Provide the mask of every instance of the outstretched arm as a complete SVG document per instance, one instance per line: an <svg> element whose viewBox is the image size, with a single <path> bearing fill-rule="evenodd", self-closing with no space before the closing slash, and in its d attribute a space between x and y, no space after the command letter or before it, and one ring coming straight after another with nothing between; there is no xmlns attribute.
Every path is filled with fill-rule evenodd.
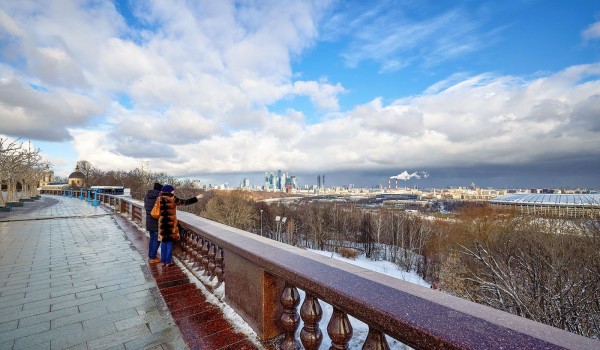
<svg viewBox="0 0 600 350"><path fill-rule="evenodd" d="M180 206L183 205L188 205L192 204L197 203L199 199L203 197L203 195L201 194L197 195L197 196L187 199L184 200L177 197L175 197L175 201L176 205Z"/></svg>

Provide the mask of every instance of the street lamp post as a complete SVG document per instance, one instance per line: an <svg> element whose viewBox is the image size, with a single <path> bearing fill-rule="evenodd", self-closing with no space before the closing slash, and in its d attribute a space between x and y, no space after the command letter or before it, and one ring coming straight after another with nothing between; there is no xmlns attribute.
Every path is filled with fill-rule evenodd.
<svg viewBox="0 0 600 350"><path fill-rule="evenodd" d="M276 216L275 221L276 219L277 225L277 235L276 240L278 241L282 241L281 233L283 226L288 218L284 217Z"/></svg>
<svg viewBox="0 0 600 350"><path fill-rule="evenodd" d="M262 224L263 217L262 219L263 213L263 209L260 209L260 233L262 237L263 235L263 222Z"/></svg>

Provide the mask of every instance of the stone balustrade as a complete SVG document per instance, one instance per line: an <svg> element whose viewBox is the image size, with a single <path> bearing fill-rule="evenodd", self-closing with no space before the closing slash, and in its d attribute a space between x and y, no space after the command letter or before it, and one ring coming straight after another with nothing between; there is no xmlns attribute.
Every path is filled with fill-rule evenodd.
<svg viewBox="0 0 600 350"><path fill-rule="evenodd" d="M591 349L600 347L600 342L459 298L309 252L303 249L275 241L224 225L179 210L177 215L181 226L182 239L175 255L191 271L201 276L210 291L224 289L224 299L255 331L263 341L277 341L281 349L318 349L323 338L323 332L327 332L332 343L330 349L346 349L354 333L348 315L368 324L369 330L362 349L389 349L385 334L417 349ZM128 198L99 194L100 202L120 211L130 219L143 226L143 203ZM325 330L318 327L323 314L320 300L333 306L333 312ZM296 338L301 319L304 323ZM305 296L301 305L300 289Z"/></svg>

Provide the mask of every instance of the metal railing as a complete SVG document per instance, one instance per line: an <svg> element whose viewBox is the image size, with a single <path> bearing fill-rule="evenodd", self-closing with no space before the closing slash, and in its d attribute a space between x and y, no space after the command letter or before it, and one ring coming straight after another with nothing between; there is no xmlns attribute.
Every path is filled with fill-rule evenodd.
<svg viewBox="0 0 600 350"><path fill-rule="evenodd" d="M177 215L181 226L182 239L176 257L191 270L201 272L212 284L210 289L224 288L225 300L255 331L262 340L276 339L282 349L319 349L324 331L330 336L332 349L346 349L353 333L348 314L368 325L369 330L362 349L389 349L385 334L417 349L585 349L600 348L600 341L584 337L495 309L355 266L205 219L189 213L178 211ZM118 196L99 195L100 202L118 211L143 227L145 215L142 202ZM333 312L325 330L319 329L319 322L323 314L320 301L333 305ZM296 335L301 319L303 323L299 340ZM301 299L299 289L306 293L299 311Z"/></svg>

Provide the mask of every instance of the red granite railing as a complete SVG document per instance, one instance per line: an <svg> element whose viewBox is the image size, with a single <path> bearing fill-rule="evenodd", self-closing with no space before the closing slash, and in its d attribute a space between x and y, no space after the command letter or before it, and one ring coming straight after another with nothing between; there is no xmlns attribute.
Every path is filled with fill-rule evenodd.
<svg viewBox="0 0 600 350"><path fill-rule="evenodd" d="M326 330L332 342L332 349L346 349L353 333L348 314L369 325L369 330L362 349L389 349L385 335L389 336L418 349L585 349L600 348L600 342L520 317L461 299L442 292L419 286L332 259L183 212L177 211L183 237L177 255L180 261L192 271L198 273L210 290L224 290L224 299L255 331L262 340L276 339L282 349L317 349L321 343L323 329L318 328L322 314L320 300L333 306L333 313ZM109 204L143 226L143 202L117 196L99 195L102 203ZM295 337L301 318L303 323L299 338ZM299 289L306 293L301 307Z"/></svg>

